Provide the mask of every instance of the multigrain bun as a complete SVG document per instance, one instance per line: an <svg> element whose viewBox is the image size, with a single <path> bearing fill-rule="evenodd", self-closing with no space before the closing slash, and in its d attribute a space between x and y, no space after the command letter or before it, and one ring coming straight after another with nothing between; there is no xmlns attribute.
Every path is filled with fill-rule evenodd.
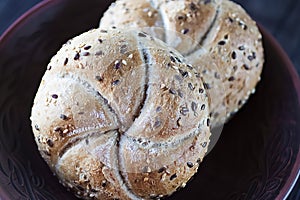
<svg viewBox="0 0 300 200"><path fill-rule="evenodd" d="M264 61L262 42L262 37L258 29L256 24L244 10L242 7L233 2L226 0L176 0L172 1L166 0L117 0L106 12L100 22L100 27L104 28L113 26L137 29L142 30L164 41L170 46L176 49L186 57L187 62L195 66L203 78L203 81L211 99L210 105L212 120L212 128L221 125L227 121L233 113L237 112L255 90L256 85L259 80Z"/></svg>
<svg viewBox="0 0 300 200"><path fill-rule="evenodd" d="M142 32L128 32L116 30L95 29L74 38L67 42L50 61L35 98L31 118L33 130L40 153L53 171L64 185L72 190L78 196L85 199L123 199L121 200L159 198L171 194L181 187L195 174L207 150L210 135L208 98L199 74L189 65L184 64L184 58L178 53L160 41L149 36Z"/></svg>

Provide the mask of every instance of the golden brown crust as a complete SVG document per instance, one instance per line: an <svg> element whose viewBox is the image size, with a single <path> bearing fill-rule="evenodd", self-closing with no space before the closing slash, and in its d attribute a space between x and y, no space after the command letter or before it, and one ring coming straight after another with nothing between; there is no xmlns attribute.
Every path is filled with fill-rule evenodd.
<svg viewBox="0 0 300 200"><path fill-rule="evenodd" d="M184 58L177 52L160 41L141 32L95 29L76 37L65 44L52 59L44 76L34 102L31 119L34 133L39 149L52 170L60 179L63 184L84 199L148 199L155 196L172 194L177 188L186 183L197 170L197 160L201 161L206 153L210 135L209 124L208 98L199 75L192 66L184 64ZM160 163L156 170L149 174L150 183L155 183L157 187L142 187L134 181L146 180L140 169L144 169L144 159L151 164ZM157 172L164 164L172 174L164 175L166 179L162 181L162 172ZM133 153L132 148L137 149Z"/></svg>
<svg viewBox="0 0 300 200"><path fill-rule="evenodd" d="M202 0L198 1L190 0L178 0L174 1L160 0L151 0L148 5L157 12L160 17L156 18L155 21L162 21L155 26L159 29L163 28L164 35L163 40L170 46L175 48L186 57L187 62L197 67L208 89L208 93L211 99L212 128L221 125L246 102L250 94L254 92L256 84L260 80L260 76L264 60L263 55L262 38L256 24L240 6L228 0ZM125 21L114 21L111 25L119 27L130 27L137 19L147 21L148 15L140 15L139 5L149 1L117 0L116 5L135 3L135 8L131 13L134 18L129 18ZM118 19L120 7L110 7L101 20L100 27L107 27L107 22L110 17L107 13L114 12L114 17ZM150 35L156 36L151 30L155 29L151 23L146 23L142 24L135 24L133 28L137 28L147 31ZM130 8L125 6L123 9ZM151 26L151 28L144 28Z"/></svg>
<svg viewBox="0 0 300 200"><path fill-rule="evenodd" d="M196 52L187 58L190 62L202 72L203 80L207 82L210 87L217 87L217 89L211 88L209 93L212 100L211 108L213 126L219 125L224 122L244 104L254 90L256 85L259 81L264 61L262 42L262 37L255 23L240 6L230 1L223 1L218 12L218 17L206 39L203 48L210 51L206 54ZM221 90L216 83L222 83Z"/></svg>

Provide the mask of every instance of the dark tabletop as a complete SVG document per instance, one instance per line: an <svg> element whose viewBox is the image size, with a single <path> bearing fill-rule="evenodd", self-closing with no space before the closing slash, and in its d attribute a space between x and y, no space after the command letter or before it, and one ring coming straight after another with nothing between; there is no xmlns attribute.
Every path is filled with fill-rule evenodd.
<svg viewBox="0 0 300 200"><path fill-rule="evenodd" d="M255 20L265 27L277 40L281 45L288 55L294 64L294 65L300 75L300 24L299 26L300 18L300 0L234 0L241 4ZM12 23L21 15L34 5L42 1L40 0L0 0L0 34L2 34L8 26ZM300 200L300 181L299 179L295 186L288 199L289 200Z"/></svg>

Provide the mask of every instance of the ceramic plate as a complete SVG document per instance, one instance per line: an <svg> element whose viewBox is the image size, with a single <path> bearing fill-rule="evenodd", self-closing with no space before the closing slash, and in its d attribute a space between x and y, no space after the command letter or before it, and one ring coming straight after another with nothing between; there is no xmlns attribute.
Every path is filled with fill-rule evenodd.
<svg viewBox="0 0 300 200"><path fill-rule="evenodd" d="M266 60L261 81L258 86L256 92L249 101L233 118L225 127L217 144L201 165L197 174L188 184L185 188L179 191L168 199L180 200L185 199L194 200L199 199L212 200L253 199L257 200L282 199L288 194L298 174L300 166L300 156L299 152L300 136L300 82L296 72L290 61L275 40L262 27ZM97 26L100 18L112 1L92 0L87 1L75 0L54 0L42 2L24 15L3 34L0 40L0 195L1 199L48 199L61 199L70 200L76 198L60 185L38 153L31 129L29 117L33 100L43 74L50 59L56 52L68 39Z"/></svg>

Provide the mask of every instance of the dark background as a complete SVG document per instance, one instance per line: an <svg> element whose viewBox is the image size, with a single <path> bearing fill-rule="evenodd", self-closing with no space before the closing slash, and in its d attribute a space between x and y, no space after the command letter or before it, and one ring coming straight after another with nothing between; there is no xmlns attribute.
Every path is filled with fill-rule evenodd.
<svg viewBox="0 0 300 200"><path fill-rule="evenodd" d="M266 28L277 40L286 52L290 58L298 72L300 75L300 1L298 0L235 0L236 2L241 4L255 20ZM25 12L33 6L42 0L0 0L0 35L19 17ZM289 196L288 200L300 200L300 180L299 180Z"/></svg>

